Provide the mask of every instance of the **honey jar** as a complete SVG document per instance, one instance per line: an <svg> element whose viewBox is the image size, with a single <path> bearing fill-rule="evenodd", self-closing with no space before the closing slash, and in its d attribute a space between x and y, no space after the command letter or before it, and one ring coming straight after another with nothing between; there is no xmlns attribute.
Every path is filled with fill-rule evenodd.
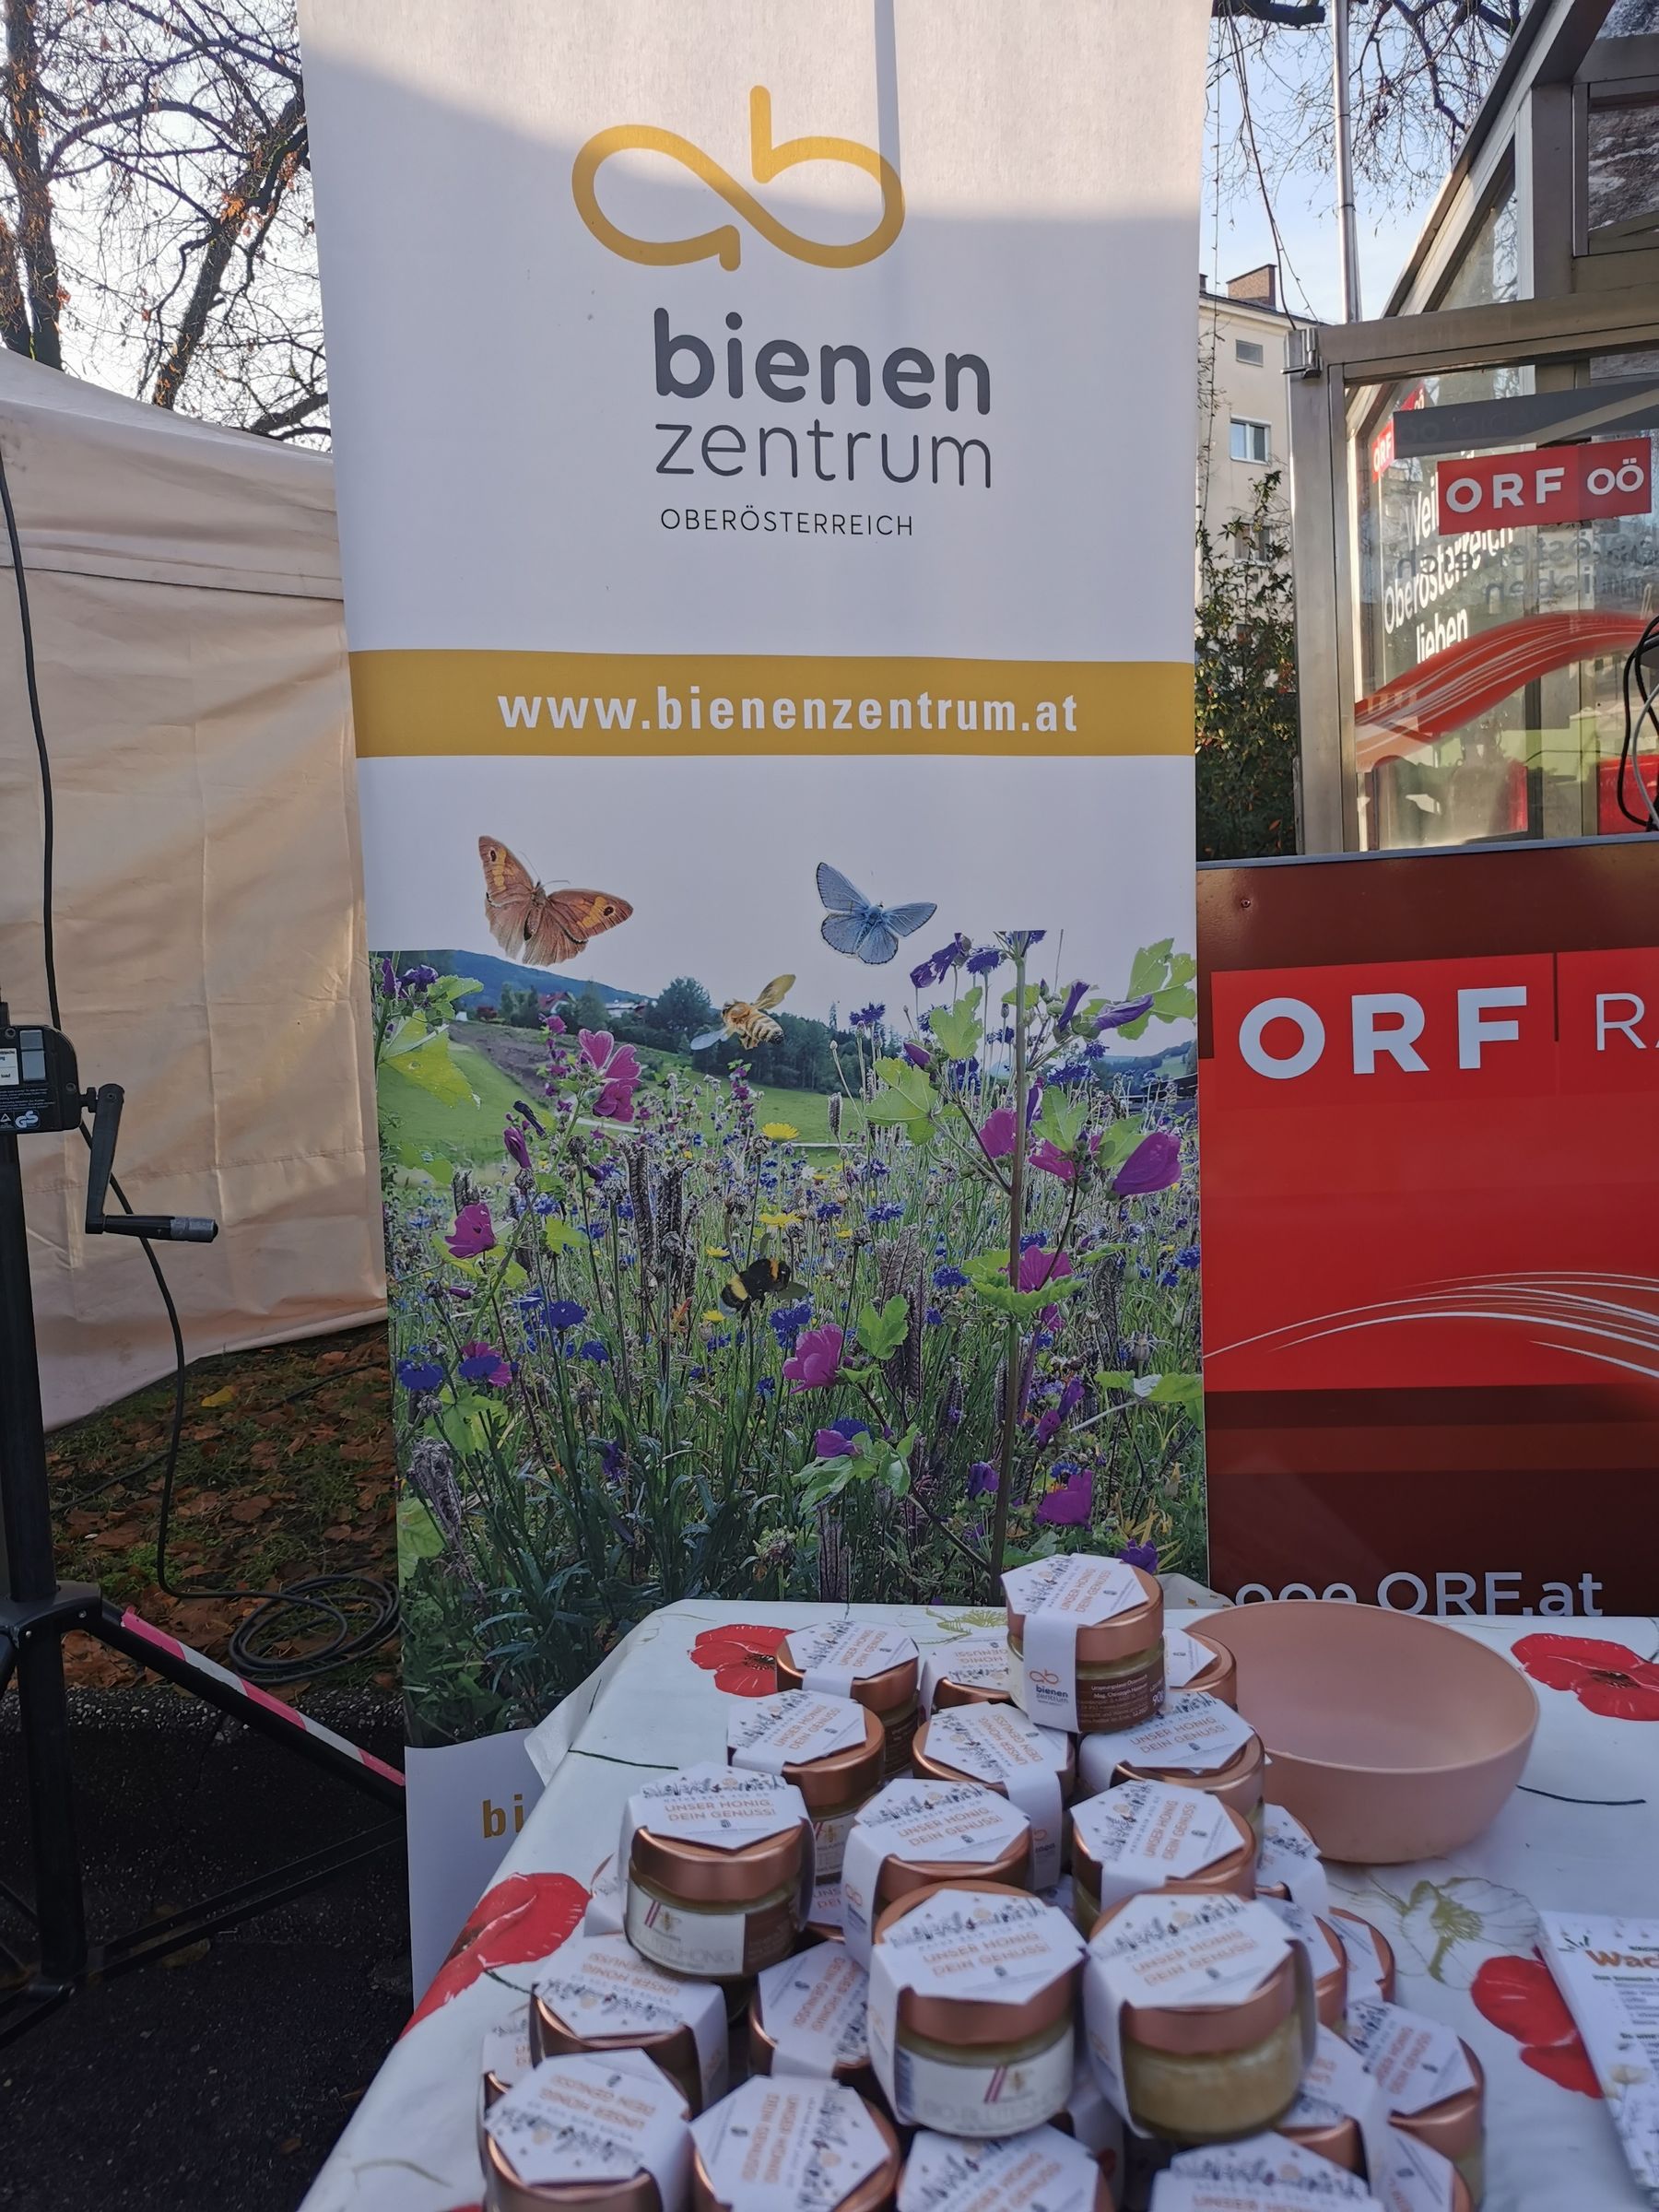
<svg viewBox="0 0 1659 2212"><path fill-rule="evenodd" d="M629 1800L619 1858L626 1865L625 1926L628 1939L643 1956L668 1971L726 1984L741 1981L789 1954L806 1921L813 1887L813 1836L806 1808L795 1787L771 1776L703 1765L645 1785Z"/></svg>
<svg viewBox="0 0 1659 2212"><path fill-rule="evenodd" d="M920 1655L912 1638L900 1630L845 1618L793 1630L783 1641L774 1657L775 1678L779 1690L806 1690L851 1699L876 1714L885 1731L884 1768L888 1778L906 1772L918 1717Z"/></svg>
<svg viewBox="0 0 1659 2212"><path fill-rule="evenodd" d="M1382 2090L1392 2127L1447 2158L1465 2183L1476 2207L1484 2194L1484 2074L1477 2054L1451 2030L1395 2005L1356 1997L1349 2002L1347 2039Z"/></svg>
<svg viewBox="0 0 1659 2212"><path fill-rule="evenodd" d="M1169 1703L1161 1715L1135 1729L1087 1736L1077 1747L1082 1788L1093 1794L1121 1781L1139 1779L1173 1783L1214 1794L1237 1810L1261 1836L1265 1752L1260 1737L1239 1714L1217 1698L1202 1693L1184 1693Z"/></svg>
<svg viewBox="0 0 1659 2212"><path fill-rule="evenodd" d="M1073 1553L1030 1562L1004 1575L1011 1686L1016 1700L1032 1720L1068 1733L1124 1730L1147 1721L1160 1710L1164 1699L1163 1602L1161 1588L1150 1575L1122 1561Z"/></svg>
<svg viewBox="0 0 1659 2212"><path fill-rule="evenodd" d="M727 1733L727 1762L735 1768L777 1774L798 1789L813 1822L817 1879L839 1877L847 1837L858 1809L880 1788L885 1778L886 1735L877 1714L848 1699L807 1691L788 1691L757 1700L734 1700Z"/></svg>
<svg viewBox="0 0 1659 2212"><path fill-rule="evenodd" d="M733 2212L759 2202L812 2208L812 2212L892 2212L900 2164L897 2137L886 2116L854 2091L836 2083L765 2077L751 2078L692 2124L694 2149L689 2200L694 2212Z"/></svg>
<svg viewBox="0 0 1659 2212"><path fill-rule="evenodd" d="M877 1919L890 1903L912 1891L942 1884L974 1887L989 1882L1030 1888L1031 1862L1031 1825L1016 1806L979 1784L912 1778L892 1782L859 1813L848 1841L841 1888L842 1935L853 1956L867 1967Z"/></svg>
<svg viewBox="0 0 1659 2212"><path fill-rule="evenodd" d="M976 1782L998 1792L1025 1813L1032 1830L1032 1888L1044 1890L1058 1882L1062 1870L1065 1811L1076 1792L1077 1773L1071 1739L1058 1731L1038 1725L1015 1706L982 1705L949 1708L936 1712L919 1728L912 1748L912 1766L917 1775L931 1779Z"/></svg>
<svg viewBox="0 0 1659 2212"><path fill-rule="evenodd" d="M973 2137L1007 2136L1045 2123L1066 2107L1074 2078L1076 1994L1084 1945L1072 1923L1020 1888L986 1885L972 1888L935 1888L901 1898L880 1915L871 1958L868 2024L871 2056L878 2082L899 2123Z"/></svg>
<svg viewBox="0 0 1659 2212"><path fill-rule="evenodd" d="M1041 2125L1004 2139L979 2140L923 2130L915 2134L907 2157L899 2197L900 2212L1113 2212L1113 2197L1108 2175L1088 2149L1055 2126Z"/></svg>
<svg viewBox="0 0 1659 2212"><path fill-rule="evenodd" d="M1166 1617L1164 1634L1166 1700L1176 1694L1195 1691L1216 1696L1230 1705L1237 1705L1237 1664L1231 1652L1199 1630L1171 1626Z"/></svg>
<svg viewBox="0 0 1659 2212"><path fill-rule="evenodd" d="M641 1956L623 1936L571 1937L535 1979L527 2023L534 2060L582 2053L608 2053L635 2048L652 2060L675 2083L691 2113L698 2113L726 2092L728 2069L726 2005L722 1987L666 1971Z"/></svg>
<svg viewBox="0 0 1659 2212"><path fill-rule="evenodd" d="M1228 1893L1159 1893L1136 1895L1106 1912L1090 1940L1084 1977L1084 2001L1089 2044L1105 2092L1134 2127L1178 2144L1225 2142L1273 2128L1293 2105L1315 2038L1312 1982L1306 1959L1265 1906Z"/></svg>
<svg viewBox="0 0 1659 2212"><path fill-rule="evenodd" d="M483 2152L485 2212L680 2212L689 2183L692 2147L685 2105L669 2079L639 2053L629 2052L609 2057L583 2054L543 2061L492 2106L486 2117Z"/></svg>
<svg viewBox="0 0 1659 2212"><path fill-rule="evenodd" d="M935 1711L966 1704L1009 1704L1015 1702L1009 1681L1009 1657L1005 1631L981 1631L930 1650L924 1657L920 1686L920 1706L924 1718Z"/></svg>
<svg viewBox="0 0 1659 2212"><path fill-rule="evenodd" d="M867 1973L841 1944L818 1944L763 1971L757 1980L747 2010L747 2041L752 2072L834 2080L868 2096L877 2093L867 2042Z"/></svg>
<svg viewBox="0 0 1659 2212"><path fill-rule="evenodd" d="M1197 1790L1149 1782L1132 1782L1116 1785L1075 1806L1071 1817L1074 1910L1079 1930L1089 1936L1103 1909L1128 1897L1177 1884L1187 1888L1226 1891L1246 1898L1253 1896L1257 1839L1244 1818L1218 1798Z"/></svg>

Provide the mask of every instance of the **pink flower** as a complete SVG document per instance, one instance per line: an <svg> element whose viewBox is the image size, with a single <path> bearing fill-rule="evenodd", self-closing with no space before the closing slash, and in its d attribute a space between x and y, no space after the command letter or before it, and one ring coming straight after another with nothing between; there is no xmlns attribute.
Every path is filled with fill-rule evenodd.
<svg viewBox="0 0 1659 2212"><path fill-rule="evenodd" d="M1115 1174L1111 1186L1114 1194L1124 1197L1150 1194L1179 1183L1182 1172L1179 1139L1171 1132L1158 1131L1146 1135Z"/></svg>
<svg viewBox="0 0 1659 2212"><path fill-rule="evenodd" d="M1052 1175L1064 1182L1069 1182L1074 1177L1074 1163L1049 1140L1044 1139L1034 1147L1030 1156L1030 1164L1035 1169Z"/></svg>
<svg viewBox="0 0 1659 2212"><path fill-rule="evenodd" d="M843 1345L843 1332L837 1324L830 1324L806 1332L799 1338L794 1355L784 1362L782 1371L796 1392L825 1387L835 1381L840 1371Z"/></svg>
<svg viewBox="0 0 1659 2212"><path fill-rule="evenodd" d="M998 1108L990 1114L978 1132L981 1144L986 1155L994 1159L1006 1157L1013 1151L1016 1138L1016 1121L1013 1110L1006 1108Z"/></svg>
<svg viewBox="0 0 1659 2212"><path fill-rule="evenodd" d="M475 1201L458 1211L453 1231L444 1239L452 1254L458 1259L477 1256L494 1249L496 1239L488 1208L483 1201Z"/></svg>
<svg viewBox="0 0 1659 2212"><path fill-rule="evenodd" d="M1018 1287L1021 1292L1031 1292L1072 1276L1073 1270L1069 1256L1063 1252L1052 1253L1039 1246L1032 1246L1020 1254Z"/></svg>
<svg viewBox="0 0 1659 2212"><path fill-rule="evenodd" d="M1075 1466L1065 1470L1065 1477L1048 1489L1036 1507L1036 1521L1041 1524L1056 1526L1080 1526L1088 1524L1092 1508L1093 1471L1088 1467Z"/></svg>

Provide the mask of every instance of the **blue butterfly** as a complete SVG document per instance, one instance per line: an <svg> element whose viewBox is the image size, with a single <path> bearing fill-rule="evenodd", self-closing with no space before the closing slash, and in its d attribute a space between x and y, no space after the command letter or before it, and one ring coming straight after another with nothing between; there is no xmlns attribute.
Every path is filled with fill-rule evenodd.
<svg viewBox="0 0 1659 2212"><path fill-rule="evenodd" d="M874 966L892 960L900 940L925 924L936 912L936 903L925 900L886 909L870 900L841 874L828 864L820 863L817 870L818 891L828 912L820 926L824 939L834 950Z"/></svg>

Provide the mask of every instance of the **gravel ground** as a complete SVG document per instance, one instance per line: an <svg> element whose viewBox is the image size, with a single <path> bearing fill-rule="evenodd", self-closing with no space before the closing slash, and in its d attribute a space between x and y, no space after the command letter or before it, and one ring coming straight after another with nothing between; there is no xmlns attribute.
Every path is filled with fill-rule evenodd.
<svg viewBox="0 0 1659 2212"><path fill-rule="evenodd" d="M401 1849L394 1848L317 1891L220 1936L199 1956L144 1968L83 1992L0 2053L0 2208L52 2212L293 2212L408 2014L406 1890ZM73 1721L89 1925L106 1936L382 1820L380 1807L276 1747L163 1688L73 1694ZM27 1889L29 1867L15 1697L0 1698L0 1880ZM396 1701L380 1695L313 1693L306 1709L382 1757L402 1758ZM24 1948L23 1924L0 1901L0 1943Z"/></svg>

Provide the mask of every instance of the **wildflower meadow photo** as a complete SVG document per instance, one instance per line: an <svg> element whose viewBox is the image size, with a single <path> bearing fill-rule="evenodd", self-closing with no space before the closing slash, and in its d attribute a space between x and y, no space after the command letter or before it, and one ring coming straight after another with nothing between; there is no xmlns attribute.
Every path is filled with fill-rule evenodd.
<svg viewBox="0 0 1659 2212"><path fill-rule="evenodd" d="M891 902L860 864L799 859L791 927L766 935L782 967L760 960L744 996L706 986L693 935L678 939L686 966L648 995L587 976L630 974L629 921L649 888L544 890L529 857L482 833L477 895L496 951L394 947L374 956L373 989L399 1440L406 1684L414 1741L435 1745L536 1721L653 1608L687 1596L999 1605L1002 1569L1052 1551L1083 1548L1201 1575L1205 1570L1192 949L1170 937L1126 947L1111 972L1077 972L1062 932L1028 912L999 931L956 930L946 900Z"/></svg>

